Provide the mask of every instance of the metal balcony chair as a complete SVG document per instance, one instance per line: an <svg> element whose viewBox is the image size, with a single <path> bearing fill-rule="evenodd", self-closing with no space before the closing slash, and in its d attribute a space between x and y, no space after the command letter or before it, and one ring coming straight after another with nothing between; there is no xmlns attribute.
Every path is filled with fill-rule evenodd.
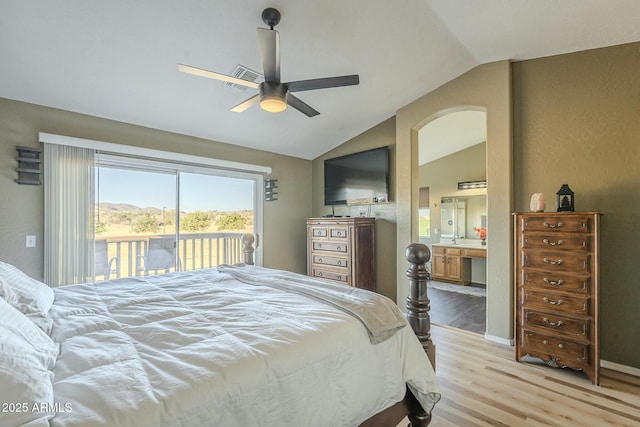
<svg viewBox="0 0 640 427"><path fill-rule="evenodd" d="M148 275L152 271L156 274L161 271L166 273L173 269L176 271L181 271L181 261L178 257L176 266L176 240L174 236L169 237L149 238L148 244L144 255L140 256L140 261L138 270L139 274Z"/></svg>
<svg viewBox="0 0 640 427"><path fill-rule="evenodd" d="M119 268L119 258L116 256L109 258L108 249L108 244L106 239L95 240L94 269L94 277L104 276L105 280L109 280L111 274L118 274Z"/></svg>

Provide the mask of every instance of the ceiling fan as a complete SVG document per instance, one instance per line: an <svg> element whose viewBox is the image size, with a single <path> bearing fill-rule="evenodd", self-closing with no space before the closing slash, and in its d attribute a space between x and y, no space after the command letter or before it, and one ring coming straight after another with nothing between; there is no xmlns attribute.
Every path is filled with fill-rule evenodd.
<svg viewBox="0 0 640 427"><path fill-rule="evenodd" d="M260 92L232 108L231 111L242 112L258 102L263 110L271 112L280 112L285 110L288 105L298 110L309 117L318 116L319 112L291 93L296 92L335 87L355 85L359 85L359 78L357 74L351 75L304 80L282 83L280 77L280 58L279 33L273 28L279 23L281 16L280 12L273 8L267 8L262 13L262 19L271 29L257 28L259 47L264 73L264 82L258 83L211 71L182 64L178 64L178 70L182 72L223 81L255 89Z"/></svg>

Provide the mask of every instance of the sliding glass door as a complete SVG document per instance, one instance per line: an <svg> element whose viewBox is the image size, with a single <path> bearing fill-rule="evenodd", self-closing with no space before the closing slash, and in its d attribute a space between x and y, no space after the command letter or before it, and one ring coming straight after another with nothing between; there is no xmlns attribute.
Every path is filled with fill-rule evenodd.
<svg viewBox="0 0 640 427"><path fill-rule="evenodd" d="M96 169L95 249L95 280L105 280L112 278L151 274L179 269L175 254L177 225L176 207L178 174L174 171L166 171L118 166L100 165Z"/></svg>
<svg viewBox="0 0 640 427"><path fill-rule="evenodd" d="M242 261L242 234L247 233L258 234L260 227L261 194L262 176L260 175L105 155L101 155L96 163L95 258L95 281L100 280L206 268Z"/></svg>
<svg viewBox="0 0 640 427"><path fill-rule="evenodd" d="M183 267L188 270L213 267L222 264L242 262L242 234L247 233L256 234L255 221L255 181L240 177L214 175L198 173L180 173L180 253Z"/></svg>

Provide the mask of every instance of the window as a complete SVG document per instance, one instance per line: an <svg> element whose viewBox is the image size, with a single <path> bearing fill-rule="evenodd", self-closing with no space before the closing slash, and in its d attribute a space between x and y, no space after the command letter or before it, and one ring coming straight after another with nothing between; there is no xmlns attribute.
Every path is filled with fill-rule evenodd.
<svg viewBox="0 0 640 427"><path fill-rule="evenodd" d="M418 213L419 227L419 237L429 238L431 234L430 214L429 197L429 187L421 187L419 190L419 209Z"/></svg>

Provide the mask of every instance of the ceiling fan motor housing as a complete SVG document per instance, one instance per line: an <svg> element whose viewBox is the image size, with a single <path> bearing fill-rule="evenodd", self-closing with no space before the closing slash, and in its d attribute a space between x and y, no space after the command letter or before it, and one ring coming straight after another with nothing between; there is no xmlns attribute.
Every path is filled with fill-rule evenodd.
<svg viewBox="0 0 640 427"><path fill-rule="evenodd" d="M271 29L279 23L281 16L280 12L274 8L267 8L263 10L261 17L264 23L270 27Z"/></svg>
<svg viewBox="0 0 640 427"><path fill-rule="evenodd" d="M286 96L287 94L287 88L285 84L274 82L267 82L260 83L259 91L260 99L260 106L263 110L271 112L281 112L287 108Z"/></svg>

